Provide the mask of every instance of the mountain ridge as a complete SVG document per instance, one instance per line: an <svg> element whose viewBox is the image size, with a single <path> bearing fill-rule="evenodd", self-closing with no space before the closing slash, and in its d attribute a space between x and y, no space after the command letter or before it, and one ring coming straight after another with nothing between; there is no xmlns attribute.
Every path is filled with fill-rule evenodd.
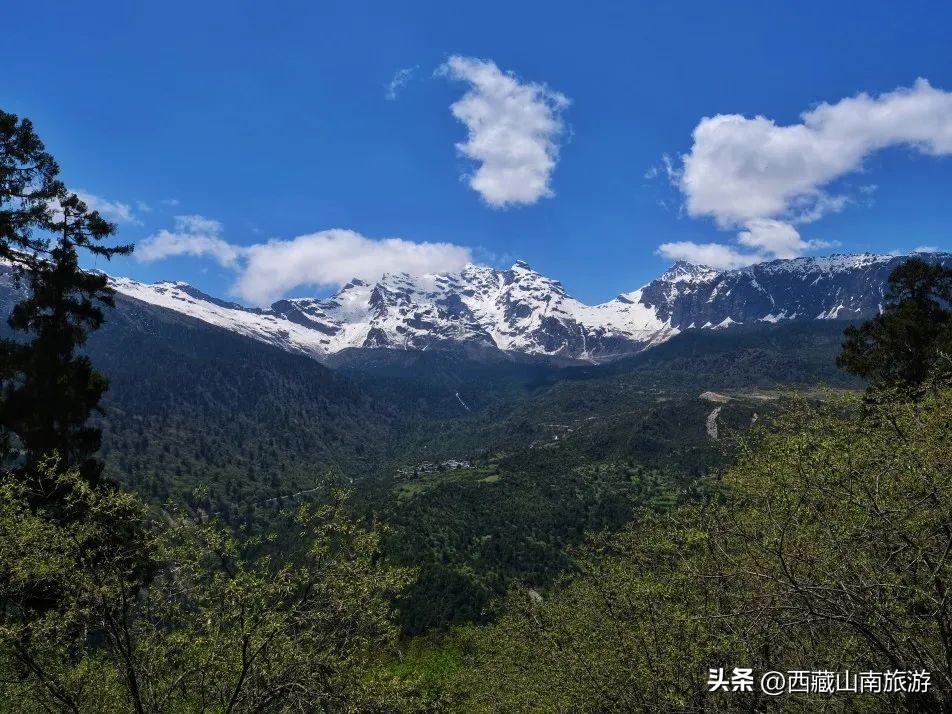
<svg viewBox="0 0 952 714"><path fill-rule="evenodd" d="M324 361L336 354L353 348L425 350L433 346L458 345L581 363L602 363L637 353L689 329L724 329L736 324L793 320L861 319L881 310L890 271L909 256L863 253L773 260L723 272L679 260L648 284L600 304L587 305L568 294L561 282L538 273L521 260L504 270L470 264L458 272L422 275L386 274L374 282L354 278L328 298L286 298L267 308L251 308L212 297L183 282L142 283L128 278L109 278L114 288L123 295L181 313L246 336ZM928 260L952 265L952 253L916 254Z"/></svg>

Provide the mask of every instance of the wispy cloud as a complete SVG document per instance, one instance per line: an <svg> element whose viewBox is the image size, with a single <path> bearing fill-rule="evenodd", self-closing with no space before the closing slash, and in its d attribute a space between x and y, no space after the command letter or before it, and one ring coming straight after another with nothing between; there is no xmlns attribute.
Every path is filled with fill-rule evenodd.
<svg viewBox="0 0 952 714"><path fill-rule="evenodd" d="M561 113L571 104L566 96L537 83L523 82L510 72L503 72L493 61L468 57L453 56L436 71L438 75L467 82L470 87L463 97L450 106L452 114L468 128L468 139L456 145L461 155L478 163L478 168L464 179L491 207L500 208L522 204L535 204L540 198L553 196L550 180L559 158L559 143L565 131Z"/></svg>
<svg viewBox="0 0 952 714"><path fill-rule="evenodd" d="M223 229L221 222L198 215L179 215L174 218L174 226L172 230L163 229L139 242L133 255L141 262L150 262L178 255L189 255L197 257L210 257L225 267L234 266L244 249L230 244L220 237Z"/></svg>
<svg viewBox="0 0 952 714"><path fill-rule="evenodd" d="M87 206L91 210L96 211L106 219L114 223L123 224L142 225L140 221L129 204L118 201L109 200L78 188L75 193Z"/></svg>
<svg viewBox="0 0 952 714"><path fill-rule="evenodd" d="M398 69L394 74L389 83L386 85L385 98L392 101L397 99L400 92L410 81L418 66Z"/></svg>

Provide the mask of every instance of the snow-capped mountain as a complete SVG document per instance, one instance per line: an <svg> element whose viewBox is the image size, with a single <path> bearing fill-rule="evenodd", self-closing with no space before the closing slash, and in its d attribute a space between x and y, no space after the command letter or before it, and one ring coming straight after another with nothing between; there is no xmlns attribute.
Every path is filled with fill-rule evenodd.
<svg viewBox="0 0 952 714"><path fill-rule="evenodd" d="M863 318L880 310L890 271L908 256L861 254L769 261L738 270L723 271L679 262L645 286L598 305L588 306L567 294L561 283L539 274L521 260L505 271L471 264L458 273L415 276L391 273L372 283L354 279L330 298L297 298L278 301L265 311L215 299L181 282L142 283L126 278L111 279L117 292L280 347L322 359L348 348L426 349L432 345L461 344L568 360L605 361L658 344L686 329L713 329L765 321ZM936 253L922 257L952 265L952 253Z"/></svg>
<svg viewBox="0 0 952 714"><path fill-rule="evenodd" d="M118 292L133 298L177 311L241 334L320 358L348 348L425 349L437 343L463 343L514 352L583 360L606 359L635 351L678 333L667 321L658 319L654 309L624 296L600 305L588 306L569 296L559 282L538 274L522 261L504 271L470 264L458 273L415 276L391 273L372 283L354 279L329 298L297 298L278 301L267 310L252 309L206 296L185 283L173 282L146 284L119 277L111 282Z"/></svg>

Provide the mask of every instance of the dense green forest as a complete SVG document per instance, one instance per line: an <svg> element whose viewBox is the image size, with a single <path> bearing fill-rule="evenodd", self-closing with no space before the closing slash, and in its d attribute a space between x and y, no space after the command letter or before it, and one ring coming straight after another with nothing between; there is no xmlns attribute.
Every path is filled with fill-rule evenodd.
<svg viewBox="0 0 952 714"><path fill-rule="evenodd" d="M422 354L378 352L343 355L333 369L131 300L115 299L103 276L80 267L83 252L108 258L129 248L112 242L113 227L58 181L58 168L27 121L0 111L0 258L8 263L0 296L10 316L0 347L0 710L18 712L488 711L948 711L952 705L952 646L949 589L952 565L952 270L914 258L895 270L883 313L859 325L799 323L724 331L690 331L634 358L603 366L568 366L439 350ZM903 688L851 694L711 690L709 673L733 669L906 672Z"/></svg>

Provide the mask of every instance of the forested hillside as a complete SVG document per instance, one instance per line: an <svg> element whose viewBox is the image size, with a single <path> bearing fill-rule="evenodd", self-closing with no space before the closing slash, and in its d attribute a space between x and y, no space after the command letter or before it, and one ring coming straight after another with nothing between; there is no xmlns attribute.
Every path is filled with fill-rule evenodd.
<svg viewBox="0 0 952 714"><path fill-rule="evenodd" d="M950 699L946 599L949 497L952 474L952 396L946 389L915 404L889 402L863 406L856 398L834 399L813 408L798 398L788 403L769 429L757 429L745 441L738 460L714 482L721 498L657 513L643 512L621 533L592 540L578 559L576 574L538 596L513 591L501 621L487 628L459 630L435 651L422 648L413 654L420 669L442 673L438 694L446 706L485 711L947 711ZM856 694L788 689L776 699L755 690L747 697L709 687L708 668L730 670L741 662L759 675L768 670L788 671L819 668L908 672L904 689L869 688ZM910 672L931 672L931 686L927 694Z"/></svg>
<svg viewBox="0 0 952 714"><path fill-rule="evenodd" d="M309 489L327 480L351 479L374 474L387 450L397 416L394 404L379 399L353 382L306 357L290 354L136 301L121 300L113 318L89 344L89 355L103 368L111 383L103 404L104 454L110 471L156 502L186 497L197 485L208 486L211 504L228 519L268 499Z"/></svg>

